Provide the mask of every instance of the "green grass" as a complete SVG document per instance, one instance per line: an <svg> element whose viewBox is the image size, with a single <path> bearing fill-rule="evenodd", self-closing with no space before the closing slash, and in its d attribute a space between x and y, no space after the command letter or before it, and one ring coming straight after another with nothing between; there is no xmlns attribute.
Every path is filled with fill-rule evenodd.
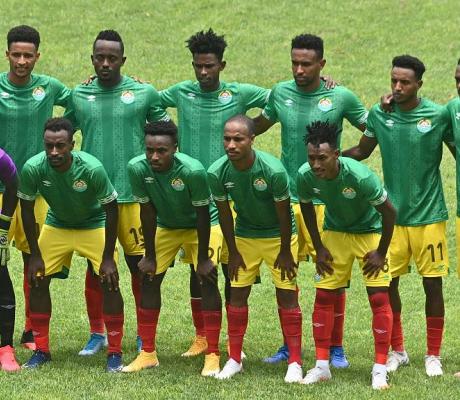
<svg viewBox="0 0 460 400"><path fill-rule="evenodd" d="M458 30L458 2L454 0L421 1L279 1L275 2L206 0L200 2L170 1L97 2L87 0L61 1L3 0L0 33L5 36L9 28L21 23L37 26L42 36L41 57L35 71L55 76L71 87L93 72L90 62L91 45L99 29L116 28L124 37L127 59L124 72L150 80L159 90L184 79L193 79L190 55L183 42L193 33L211 26L219 33L225 33L229 46L226 53L227 67L222 76L227 81L236 80L271 87L274 82L291 78L289 52L291 37L305 31L321 35L325 41L327 65L324 71L357 93L368 108L389 88L389 70L392 57L404 53L416 55L425 62L427 69L421 94L444 104L456 95L453 76L460 49L455 34ZM448 228L452 273L445 279L446 329L443 351L445 376L430 380L424 375L423 360L425 345L424 297L420 277L413 273L401 281L406 341L412 364L391 377L391 390L374 394L370 388L373 345L370 327L370 312L362 281L356 270L348 298L344 341L352 365L349 370L335 372L331 382L312 387L282 384L286 365L266 366L259 360L277 348L281 339L272 283L265 271L262 285L255 286L250 301L250 324L245 342L248 359L245 363L245 373L227 383L199 377L202 358L189 360L180 358L193 334L188 303L188 269L179 265L168 272L163 288L163 305L158 335L160 367L137 375L108 375L104 373L105 357L81 358L76 355L88 336L83 293L84 261L75 257L70 280L52 282L54 306L51 327L52 364L38 371L25 371L12 375L0 373L0 399L47 398L74 399L99 398L255 398L392 398L458 398L460 383L451 376L460 366L458 301L460 290L456 274L454 225L455 207L455 166L447 152L442 165L445 191L451 217ZM313 266L305 263L301 265L301 304L304 314L305 369L312 367L314 355L310 319L314 291L311 278ZM135 358L135 317L127 270L123 261L120 266L123 292L126 302L125 362ZM23 324L20 257L16 252L9 266L15 285L18 299L17 340ZM279 126L256 140L259 148L279 155ZM344 148L359 139L357 131L345 125ZM377 151L367 163L380 172L380 159ZM28 359L29 353L17 347L18 357L22 363Z"/></svg>

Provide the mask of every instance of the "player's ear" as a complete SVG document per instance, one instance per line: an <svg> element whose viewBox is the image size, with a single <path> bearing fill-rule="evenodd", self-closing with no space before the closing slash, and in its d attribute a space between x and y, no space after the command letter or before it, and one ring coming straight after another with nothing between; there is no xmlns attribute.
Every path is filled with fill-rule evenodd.
<svg viewBox="0 0 460 400"><path fill-rule="evenodd" d="M423 84L423 80L419 80L417 83L418 85L418 89L420 89L421 88Z"/></svg>
<svg viewBox="0 0 460 400"><path fill-rule="evenodd" d="M75 141L73 140L72 139L71 146L70 150L72 151L74 149Z"/></svg>
<svg viewBox="0 0 460 400"><path fill-rule="evenodd" d="M320 62L321 69L323 69L326 64L326 59L323 58Z"/></svg>
<svg viewBox="0 0 460 400"><path fill-rule="evenodd" d="M121 65L123 66L126 60L126 56L124 56L123 58L122 56L122 61Z"/></svg>
<svg viewBox="0 0 460 400"><path fill-rule="evenodd" d="M40 57L41 53L39 52L37 52L36 55L36 62Z"/></svg>
<svg viewBox="0 0 460 400"><path fill-rule="evenodd" d="M223 71L225 69L226 65L226 61L221 61L220 63L221 67L220 65L220 71Z"/></svg>

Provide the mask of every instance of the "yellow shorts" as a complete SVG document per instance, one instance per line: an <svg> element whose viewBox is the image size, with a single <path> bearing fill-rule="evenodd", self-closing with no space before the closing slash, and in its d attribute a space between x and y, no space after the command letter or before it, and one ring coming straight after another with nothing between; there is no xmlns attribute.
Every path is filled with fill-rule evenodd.
<svg viewBox="0 0 460 400"><path fill-rule="evenodd" d="M276 288L282 289L295 290L297 287L296 278L289 280L286 277L285 280L281 280L281 270L273 266L280 251L280 238L248 238L236 237L236 245L246 265L246 270L238 268L238 281L232 280L231 287L246 287L252 285L256 282L256 278L260 275L260 266L264 260L270 269L272 276L272 280ZM297 235L292 235L291 240L291 251L295 261L297 262L298 246L298 242Z"/></svg>
<svg viewBox="0 0 460 400"><path fill-rule="evenodd" d="M21 209L19 201L12 219L8 237L10 241L14 239L15 247L22 252L30 254L30 250L25 234L22 221L21 214ZM49 206L41 195L36 197L34 207L34 212L36 221L36 225L37 235L39 234L44 224ZM1 192L0 197L0 206L2 203L3 195Z"/></svg>
<svg viewBox="0 0 460 400"><path fill-rule="evenodd" d="M352 268L355 259L357 259L361 269L364 267L363 258L368 252L377 249L380 239L380 233L357 234L325 230L322 235L322 240L323 244L330 252L333 258L333 267L334 271L332 275L325 275L325 278L315 273L315 287L325 289L335 289L348 287L351 278ZM391 280L391 275L389 271L379 273L377 277L369 278L363 275L366 287L389 287Z"/></svg>
<svg viewBox="0 0 460 400"><path fill-rule="evenodd" d="M180 248L186 248L190 251L192 264L197 268L198 250L198 238L196 229L171 229L158 227L156 232L155 241L155 246L157 266L156 274L160 274L166 271L173 262ZM222 237L222 233L218 224L211 227L209 246L209 257L215 265L218 265L221 252Z"/></svg>
<svg viewBox="0 0 460 400"><path fill-rule="evenodd" d="M125 254L130 255L144 255L144 239L142 231L140 216L140 207L139 203L122 203L118 205L119 218L118 221L118 240L123 249Z"/></svg>
<svg viewBox="0 0 460 400"><path fill-rule="evenodd" d="M223 264L228 264L228 255L229 257L228 251L228 247L226 242L224 238L223 237L222 243L221 262ZM235 224L236 218L236 213L234 209L234 202L231 200L229 200L229 204L232 214L234 222Z"/></svg>
<svg viewBox="0 0 460 400"><path fill-rule="evenodd" d="M298 235L298 241L299 245L298 258L299 261L305 261L310 255L314 261L316 257L315 250L309 233L304 221L301 211L300 204L292 204ZM319 204L318 205L314 205L319 233L322 234L323 230L324 219L325 205Z"/></svg>
<svg viewBox="0 0 460 400"><path fill-rule="evenodd" d="M449 263L446 236L446 221L420 226L405 226L395 225L392 239L389 250L390 268L393 277L398 277L410 271L409 264L412 258L416 265L420 275L426 277L441 277L448 274Z"/></svg>
<svg viewBox="0 0 460 400"><path fill-rule="evenodd" d="M75 252L91 261L95 273L99 275L99 270L102 258L105 242L105 228L81 229L74 229L58 228L44 224L38 240L39 247L45 264L45 276L54 275L67 274L66 270L70 267L73 253ZM117 261L119 257L116 250L113 258Z"/></svg>

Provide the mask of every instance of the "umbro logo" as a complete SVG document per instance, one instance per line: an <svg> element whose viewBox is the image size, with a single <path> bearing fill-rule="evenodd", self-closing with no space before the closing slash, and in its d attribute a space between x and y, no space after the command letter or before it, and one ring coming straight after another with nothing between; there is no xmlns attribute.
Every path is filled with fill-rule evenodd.
<svg viewBox="0 0 460 400"><path fill-rule="evenodd" d="M6 92L5 93L4 91L0 93L0 97L6 99L10 97L10 94Z"/></svg>
<svg viewBox="0 0 460 400"><path fill-rule="evenodd" d="M290 99L286 99L288 100L284 100L286 101L284 102L286 106L291 107L294 103L294 101Z"/></svg>
<svg viewBox="0 0 460 400"><path fill-rule="evenodd" d="M191 93L187 93L187 96L191 99L195 99L196 95L195 94L190 92Z"/></svg>
<svg viewBox="0 0 460 400"><path fill-rule="evenodd" d="M111 336L115 336L120 335L120 332L118 331L111 331L106 333Z"/></svg>
<svg viewBox="0 0 460 400"><path fill-rule="evenodd" d="M0 309L1 308L5 309L10 310L15 308L15 305L0 305Z"/></svg>
<svg viewBox="0 0 460 400"><path fill-rule="evenodd" d="M387 330L383 330L375 328L374 327L374 331L378 334L386 334L387 332Z"/></svg>
<svg viewBox="0 0 460 400"><path fill-rule="evenodd" d="M455 119L456 118L458 120L460 120L460 112L457 112L456 115Z"/></svg>
<svg viewBox="0 0 460 400"><path fill-rule="evenodd" d="M155 181L156 180L152 177L145 177L145 182L148 183L154 183Z"/></svg>
<svg viewBox="0 0 460 400"><path fill-rule="evenodd" d="M313 188L313 192L316 194L319 194L320 193L320 189L316 188Z"/></svg>
<svg viewBox="0 0 460 400"><path fill-rule="evenodd" d="M389 119L385 121L385 125L389 127L393 127L394 125L394 121L390 119Z"/></svg>
<svg viewBox="0 0 460 400"><path fill-rule="evenodd" d="M49 187L52 185L50 181L46 180L43 180L42 182L44 186Z"/></svg>
<svg viewBox="0 0 460 400"><path fill-rule="evenodd" d="M322 324L317 322L315 323L315 322L311 324L316 328L319 328L325 326L325 324Z"/></svg>
<svg viewBox="0 0 460 400"><path fill-rule="evenodd" d="M224 182L224 187L225 185L226 189L230 189L235 187L235 183L233 182L226 182L225 184Z"/></svg>
<svg viewBox="0 0 460 400"><path fill-rule="evenodd" d="M94 102L96 100L96 96L94 95L89 95L88 94L87 99L89 102Z"/></svg>

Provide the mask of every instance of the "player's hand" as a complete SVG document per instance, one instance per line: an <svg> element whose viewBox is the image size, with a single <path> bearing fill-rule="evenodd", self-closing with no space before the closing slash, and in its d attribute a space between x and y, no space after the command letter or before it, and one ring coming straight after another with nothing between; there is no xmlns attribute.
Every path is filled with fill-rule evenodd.
<svg viewBox="0 0 460 400"><path fill-rule="evenodd" d="M143 256L141 260L139 261L138 266L140 272L142 277L145 275L148 275L150 281L152 281L156 273L157 265L155 257L149 257Z"/></svg>
<svg viewBox="0 0 460 400"><path fill-rule="evenodd" d="M8 241L8 230L4 229L0 229L0 267L2 266L6 266L10 258L9 244Z"/></svg>
<svg viewBox="0 0 460 400"><path fill-rule="evenodd" d="M390 92L390 94L386 94L380 97L380 106L381 108L384 112L389 113L394 111L393 102L393 96Z"/></svg>
<svg viewBox="0 0 460 400"><path fill-rule="evenodd" d="M38 287L39 285L39 280L42 280L45 274L45 265L41 255L31 255L29 261L27 276L28 281L31 286Z"/></svg>
<svg viewBox="0 0 460 400"><path fill-rule="evenodd" d="M197 268L196 272L201 282L205 280L213 284L217 284L217 269L211 259L210 260L209 258L202 261L198 261Z"/></svg>
<svg viewBox="0 0 460 400"><path fill-rule="evenodd" d="M92 83L97 77L97 75L93 75L95 74L88 76L81 84L86 86Z"/></svg>
<svg viewBox="0 0 460 400"><path fill-rule="evenodd" d="M317 250L316 261L316 269L318 274L324 277L327 274L332 275L333 271L332 265L333 261L333 258L331 254L327 248L323 246Z"/></svg>
<svg viewBox="0 0 460 400"><path fill-rule="evenodd" d="M335 87L339 85L339 83L334 80L331 76L327 75L325 76L321 76L320 79L325 82L325 87L327 90L334 89Z"/></svg>
<svg viewBox="0 0 460 400"><path fill-rule="evenodd" d="M296 264L292 255L291 251L287 251L283 252L280 252L277 257L274 264L274 268L279 268L281 271L281 281L286 279L291 280L296 277L298 265Z"/></svg>
<svg viewBox="0 0 460 400"><path fill-rule="evenodd" d="M376 249L367 253L363 258L364 263L363 274L368 278L377 277L380 271L387 272L388 270L388 266L386 257L381 255Z"/></svg>
<svg viewBox="0 0 460 400"><path fill-rule="evenodd" d="M238 270L240 267L244 270L246 270L246 266L242 257L240 253L236 252L237 253L230 253L229 255L228 268L229 279L237 281L238 279Z"/></svg>
<svg viewBox="0 0 460 400"><path fill-rule="evenodd" d="M149 83L149 81L143 80L140 78L136 76L131 75L130 77L135 81L142 84Z"/></svg>
<svg viewBox="0 0 460 400"><path fill-rule="evenodd" d="M117 267L115 262L112 258L108 258L103 260L100 266L99 274L100 274L101 283L107 283L109 291L119 291L119 277Z"/></svg>

